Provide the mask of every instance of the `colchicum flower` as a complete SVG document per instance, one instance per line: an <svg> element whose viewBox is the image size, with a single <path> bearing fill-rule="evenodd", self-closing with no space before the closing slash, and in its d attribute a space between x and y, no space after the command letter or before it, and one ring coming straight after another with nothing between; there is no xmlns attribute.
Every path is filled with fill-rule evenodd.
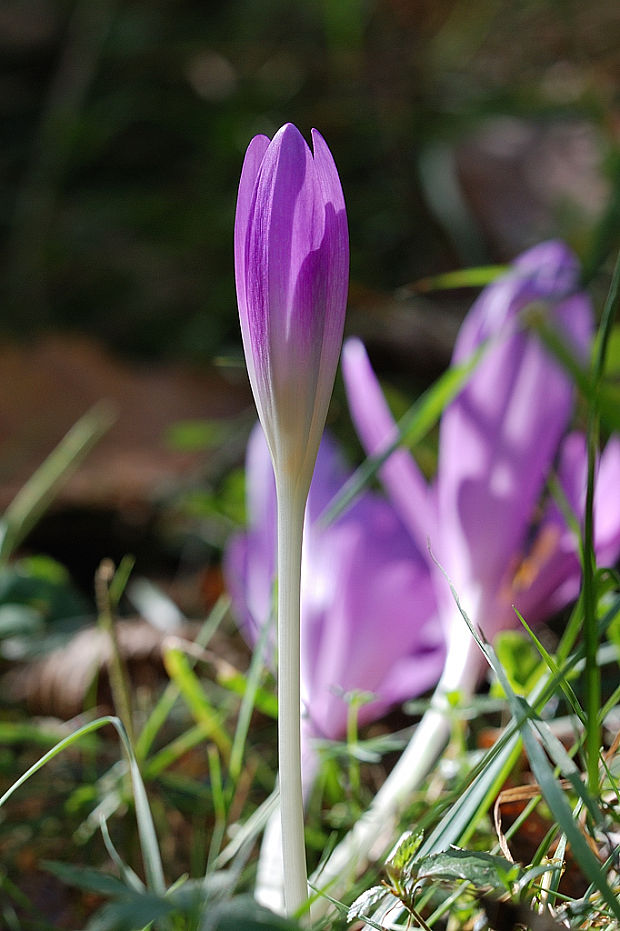
<svg viewBox="0 0 620 931"><path fill-rule="evenodd" d="M574 390L571 378L548 353L528 324L528 315L543 314L583 365L587 362L592 335L592 313L588 296L578 291L579 269L573 254L560 242L549 242L535 247L516 260L511 271L484 290L465 319L456 342L452 362L455 366L468 360L485 341L490 343L466 385L444 412L440 425L438 471L434 486L427 487L412 457L402 449L396 454L407 461L408 481L388 459L381 477L394 504L407 500L406 520L414 541L428 539L433 555L452 582L465 611L490 640L500 630L516 623L515 608L533 623L551 615L577 594L580 576L578 543L551 497L543 493L555 465L565 496L579 518L584 510L586 466L585 437L566 434L573 408ZM395 436L395 427L361 343L351 340L343 352L343 367L352 414L359 434L369 453L375 453ZM437 598L451 656L444 673L445 688L470 688L478 676L477 661L479 653L459 613L443 572L434 570ZM620 548L620 511L611 516L602 504L614 475L620 477L620 443L613 438L602 455L595 511L597 557L614 559ZM464 681L463 650L472 642L471 682Z"/></svg>
<svg viewBox="0 0 620 931"><path fill-rule="evenodd" d="M579 290L579 269L573 254L561 242L549 242L533 248L517 259L510 271L484 290L464 320L455 346L453 364L463 363L485 344L482 356L462 391L445 410L440 424L438 470L435 483L428 487L413 458L401 448L386 461L380 473L382 483L419 549L428 539L433 558L429 557L441 625L448 645L446 663L431 705L398 763L373 801L373 805L330 857L317 880L324 887L338 877L341 882L365 859L380 830L391 824L413 789L424 777L449 735L449 719L444 710L447 692L471 693L481 675L482 655L463 620L446 579L450 578L464 610L490 641L499 630L518 624L514 608L529 622L541 620L567 604L578 592L580 582L579 543L545 486L554 468L567 500L579 520L583 515L586 481L586 446L583 434L567 434L574 401L572 380L544 347L529 323L538 314L558 333L580 362L587 363L592 335L592 311L588 297ZM355 339L344 345L343 369L353 421L368 454L379 454L396 438L396 427L361 343ZM620 482L620 442L616 436L609 441L600 459L594 506L594 542L598 560L613 563L620 552L620 502L614 490ZM330 894L338 896L338 885L331 885Z"/></svg>
<svg viewBox="0 0 620 931"><path fill-rule="evenodd" d="M266 136L256 136L248 147L240 180L235 223L235 276L241 328L247 369L257 409L273 459L277 481L284 472L296 483L308 488L326 417L341 348L348 287L348 235L344 199L334 160L321 135L312 129L314 155L295 126L287 123L270 142Z"/></svg>
<svg viewBox="0 0 620 931"><path fill-rule="evenodd" d="M314 738L338 740L345 736L349 709L347 694L362 691L373 697L359 708L358 721L362 725L381 716L391 707L436 685L445 657L443 637L436 621L436 601L429 569L391 504L375 492L365 491L332 523L324 524L322 518L349 476L334 442L326 435L321 443L306 508L302 564L301 657L302 737L305 793L309 790L315 765L312 743ZM223 565L235 612L250 643L256 643L261 629L270 622L276 551L276 496L272 467L262 431L257 424L249 439L246 461L248 530L230 540Z"/></svg>
<svg viewBox="0 0 620 931"><path fill-rule="evenodd" d="M235 223L235 277L243 344L251 388L273 462L277 501L279 773L284 880L286 910L290 915L302 907L307 898L300 754L299 628L301 553L305 504L323 429L341 347L348 286L348 235L344 199L333 158L319 132L312 131L314 154L295 127L288 123L277 132L272 141L257 135L248 146L240 180Z"/></svg>

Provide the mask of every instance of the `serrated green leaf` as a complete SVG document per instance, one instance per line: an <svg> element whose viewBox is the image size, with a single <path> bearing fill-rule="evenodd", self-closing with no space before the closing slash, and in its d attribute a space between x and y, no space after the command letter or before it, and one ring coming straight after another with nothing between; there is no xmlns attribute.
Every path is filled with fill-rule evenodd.
<svg viewBox="0 0 620 931"><path fill-rule="evenodd" d="M426 879L440 879L452 881L467 880L478 889L489 888L504 890L520 877L521 867L505 858L484 852L474 852L451 846L448 851L430 855L416 862L417 879L415 885Z"/></svg>
<svg viewBox="0 0 620 931"><path fill-rule="evenodd" d="M371 887L360 895L352 904L347 913L347 922L351 922L359 918L364 918L376 906L385 899L388 894L387 886L379 885Z"/></svg>
<svg viewBox="0 0 620 931"><path fill-rule="evenodd" d="M402 835L388 857L386 863L386 868L390 876L400 876L413 861L416 854L422 843L424 836L423 832L416 833L409 831Z"/></svg>

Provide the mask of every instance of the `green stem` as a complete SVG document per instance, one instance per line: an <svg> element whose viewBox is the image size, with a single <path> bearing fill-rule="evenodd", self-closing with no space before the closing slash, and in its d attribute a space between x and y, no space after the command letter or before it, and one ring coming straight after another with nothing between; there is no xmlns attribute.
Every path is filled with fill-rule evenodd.
<svg viewBox="0 0 620 931"><path fill-rule="evenodd" d="M107 634L109 638L111 650L109 668L109 677L114 707L126 730L129 740L132 745L134 741L133 714L130 683L127 669L117 635L115 613L110 592L110 586L113 582L115 571L113 563L109 559L104 559L99 566L95 575L95 593L100 625Z"/></svg>
<svg viewBox="0 0 620 931"><path fill-rule="evenodd" d="M598 629L596 609L594 534L594 487L596 456L599 438L599 393L604 374L606 353L617 307L620 302L620 253L617 258L610 288L603 312L594 357L592 377L593 398L588 411L587 432L587 484L583 539L583 585L586 709L587 724L585 741L587 761L588 787L593 796L598 793L599 776L600 736L601 677L597 660L598 640Z"/></svg>
<svg viewBox="0 0 620 931"><path fill-rule="evenodd" d="M600 670L597 662L598 634L596 610L593 515L594 477L596 450L598 442L598 417L592 409L588 416L587 439L587 485L583 540L583 581L586 717L587 722L585 738L588 784L589 791L594 795L598 794L599 773L598 769L600 748L600 725L599 721L601 686Z"/></svg>
<svg viewBox="0 0 620 931"><path fill-rule="evenodd" d="M300 706L300 611L301 559L304 516L306 497L293 483L280 479L277 483L278 521L278 736L279 772L285 900L286 911L291 916L307 902L307 870L306 866L301 768Z"/></svg>

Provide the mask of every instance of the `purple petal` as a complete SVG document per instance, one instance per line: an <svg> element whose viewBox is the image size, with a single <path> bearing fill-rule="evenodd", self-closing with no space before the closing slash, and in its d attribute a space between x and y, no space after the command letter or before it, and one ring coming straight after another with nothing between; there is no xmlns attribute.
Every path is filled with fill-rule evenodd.
<svg viewBox="0 0 620 931"><path fill-rule="evenodd" d="M579 543L573 529L568 527L555 501L550 501L538 532L528 553L524 556L513 577L506 598L511 600L529 623L536 623L560 610L578 596L582 576L578 550ZM620 441L612 437L601 456L595 480L594 515L594 538L597 561L601 566L613 566L620 555L620 503L617 492L620 482ZM563 441L558 468L558 478L567 502L579 522L583 519L586 492L587 470L587 456L585 436L580 433L572 433Z"/></svg>
<svg viewBox="0 0 620 931"><path fill-rule="evenodd" d="M234 535L229 542L224 554L223 569L227 587L232 600L233 611L239 621L242 632L250 644L255 644L263 625L269 622L272 616L274 579L276 571L276 494L272 463L262 427L258 422L250 433L246 454L246 492L248 527L246 533Z"/></svg>
<svg viewBox="0 0 620 931"><path fill-rule="evenodd" d="M242 327L246 326L248 310L246 296L246 276L247 238L249 221L253 206L256 181L266 151L269 145L269 140L266 136L258 135L251 140L246 152L242 169L238 192L235 221L234 236L235 268L235 277Z"/></svg>
<svg viewBox="0 0 620 931"><path fill-rule="evenodd" d="M362 713L365 717L379 714L395 702L418 693L438 677L443 656L441 633L436 620L434 593L427 568L418 557L407 534L388 503L368 494L359 499L352 509L320 535L309 535L304 553L304 576L307 581L302 612L302 679L304 683L306 707L316 733L331 737L342 736L346 727L347 705L341 693L356 690L365 690L374 694L378 700ZM417 665L417 674L406 680L403 674L391 675L402 668L406 659Z"/></svg>
<svg viewBox="0 0 620 931"><path fill-rule="evenodd" d="M260 418L278 471L282 465L309 483L331 395L342 338L348 281L348 238L344 200L335 164L322 137L313 131L314 157L297 128L287 123L265 147L264 136L253 140L247 155L240 186L235 235L236 280L245 355L249 375Z"/></svg>
<svg viewBox="0 0 620 931"><path fill-rule="evenodd" d="M302 696L308 716L304 733L341 738L346 730L347 706L342 691L363 690L373 692L377 698L360 712L360 721L369 721L397 702L420 693L437 680L443 661L444 649L429 572L395 512L386 501L369 492L362 494L344 515L326 528L318 518L349 476L337 449L327 436L321 444L307 506L302 565ZM275 489L266 442L259 426L252 432L247 457L248 532L232 540L225 555L224 569L235 612L242 622L244 634L253 642L261 625L269 618L275 569Z"/></svg>
<svg viewBox="0 0 620 931"><path fill-rule="evenodd" d="M318 388L322 395L317 404L318 410L327 409L342 342L348 290L349 264L349 241L344 198L337 170L331 153L320 133L313 128L314 165L321 202L324 206L324 233L320 248L325 257L326 273L326 310L323 320L322 349L318 377Z"/></svg>
<svg viewBox="0 0 620 931"><path fill-rule="evenodd" d="M595 487L594 508L594 527L595 547L598 563L603 566L614 566L620 555L620 438L614 436L608 442L601 456Z"/></svg>
<svg viewBox="0 0 620 931"><path fill-rule="evenodd" d="M483 292L465 321L455 349L455 360L464 358L484 338L492 341L464 390L446 410L441 423L438 489L442 538L439 558L458 588L474 578L488 599L501 583L508 566L520 550L572 408L573 387L567 375L545 351L534 334L520 327L518 315L533 302L545 301L550 319L579 354L585 351L591 328L591 308L585 295L566 295L577 278L569 252L558 244L546 244L521 257L515 270Z"/></svg>
<svg viewBox="0 0 620 931"><path fill-rule="evenodd" d="M398 430L369 361L366 351L361 341L357 339L349 339L344 343L342 358L343 373L350 412L360 439L368 456L379 455L394 442L398 435ZM386 461L379 471L380 478L394 506L421 553L426 553L428 539L434 540L436 532L436 524L427 484L412 456L402 448L394 452Z"/></svg>

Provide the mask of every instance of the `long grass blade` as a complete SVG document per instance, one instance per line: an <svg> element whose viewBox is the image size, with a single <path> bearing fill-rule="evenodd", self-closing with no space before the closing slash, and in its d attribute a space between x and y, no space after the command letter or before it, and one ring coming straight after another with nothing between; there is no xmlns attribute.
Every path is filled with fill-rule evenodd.
<svg viewBox="0 0 620 931"><path fill-rule="evenodd" d="M32 776L57 755L75 743L82 737L95 731L106 725L112 725L117 731L129 760L137 822L148 887L158 895L163 895L166 888L157 838L144 785L135 756L124 727L120 719L114 716L104 716L84 725L58 743L46 753L12 784L0 798L0 807Z"/></svg>
<svg viewBox="0 0 620 931"><path fill-rule="evenodd" d="M58 445L17 494L6 510L0 525L0 561L6 561L33 528L55 497L62 486L71 476L93 447L112 425L116 416L108 404L102 402L90 409L69 431Z"/></svg>

